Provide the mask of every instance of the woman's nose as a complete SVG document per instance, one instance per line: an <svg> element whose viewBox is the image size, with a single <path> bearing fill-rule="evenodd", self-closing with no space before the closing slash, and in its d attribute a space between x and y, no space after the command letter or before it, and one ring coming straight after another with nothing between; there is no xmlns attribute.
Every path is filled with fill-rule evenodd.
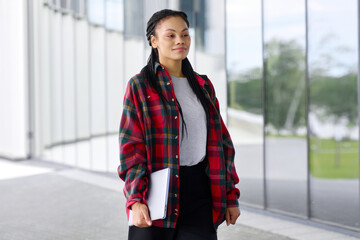
<svg viewBox="0 0 360 240"><path fill-rule="evenodd" d="M180 36L176 38L176 44L184 44L184 39Z"/></svg>

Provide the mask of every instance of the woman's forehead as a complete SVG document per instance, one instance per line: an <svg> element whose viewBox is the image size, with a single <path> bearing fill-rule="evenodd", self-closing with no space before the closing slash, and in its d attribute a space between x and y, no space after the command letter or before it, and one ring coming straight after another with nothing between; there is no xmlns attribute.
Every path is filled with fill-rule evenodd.
<svg viewBox="0 0 360 240"><path fill-rule="evenodd" d="M185 29L189 28L188 27L185 21L179 16L172 16L163 19L160 21L159 22L156 27L158 30L165 31L169 30L182 31Z"/></svg>

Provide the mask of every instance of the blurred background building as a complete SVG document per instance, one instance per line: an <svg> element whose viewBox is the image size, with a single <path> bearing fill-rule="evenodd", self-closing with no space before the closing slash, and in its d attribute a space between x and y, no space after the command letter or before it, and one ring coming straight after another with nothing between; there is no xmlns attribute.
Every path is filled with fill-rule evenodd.
<svg viewBox="0 0 360 240"><path fill-rule="evenodd" d="M124 91L128 80L145 65L150 49L145 39L146 22L155 11L165 8L180 9L189 15L192 44L189 58L197 72L207 74L214 84L221 107L221 112L236 147L236 167L240 178L241 204L353 230L360 231L359 188L359 86L358 82L359 60L359 2L353 0L270 0L62 0L0 0L0 107L0 157L13 160L31 159L35 158L101 172L116 172L119 163L117 137Z"/></svg>

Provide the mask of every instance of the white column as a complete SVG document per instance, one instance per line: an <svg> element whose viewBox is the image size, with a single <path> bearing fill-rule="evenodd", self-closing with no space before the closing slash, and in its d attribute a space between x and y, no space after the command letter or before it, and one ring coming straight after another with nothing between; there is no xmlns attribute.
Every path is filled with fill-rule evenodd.
<svg viewBox="0 0 360 240"><path fill-rule="evenodd" d="M28 140L27 136L28 124L28 118L27 107L28 105L27 96L27 8L26 1L20 0L0 0L0 31L1 35L0 42L0 129L0 155L7 158L18 159L26 158L28 154Z"/></svg>

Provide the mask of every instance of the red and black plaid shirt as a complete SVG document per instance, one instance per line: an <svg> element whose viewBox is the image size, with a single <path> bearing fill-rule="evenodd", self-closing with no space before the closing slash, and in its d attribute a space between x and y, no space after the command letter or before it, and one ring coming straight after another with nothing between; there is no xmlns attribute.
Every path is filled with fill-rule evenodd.
<svg viewBox="0 0 360 240"><path fill-rule="evenodd" d="M167 115L159 96L154 89L149 86L139 74L130 79L125 92L123 110L120 124L119 135L120 161L118 172L121 179L125 181L124 193L127 200L127 210L135 202L146 203L145 197L148 187L148 174L164 168L171 168L167 215L165 219L153 221L154 226L170 228L175 228L178 216L179 202L179 113L171 77L164 67L156 63L156 80L161 89L164 96L170 104ZM212 83L208 80L196 75L197 80L207 99L210 117L210 128L207 141L207 157L209 161L208 175L210 179L213 204L213 221L215 229L224 221L226 207L238 207L239 190L234 186L239 182L234 165L234 147L227 129L220 115L219 106Z"/></svg>

